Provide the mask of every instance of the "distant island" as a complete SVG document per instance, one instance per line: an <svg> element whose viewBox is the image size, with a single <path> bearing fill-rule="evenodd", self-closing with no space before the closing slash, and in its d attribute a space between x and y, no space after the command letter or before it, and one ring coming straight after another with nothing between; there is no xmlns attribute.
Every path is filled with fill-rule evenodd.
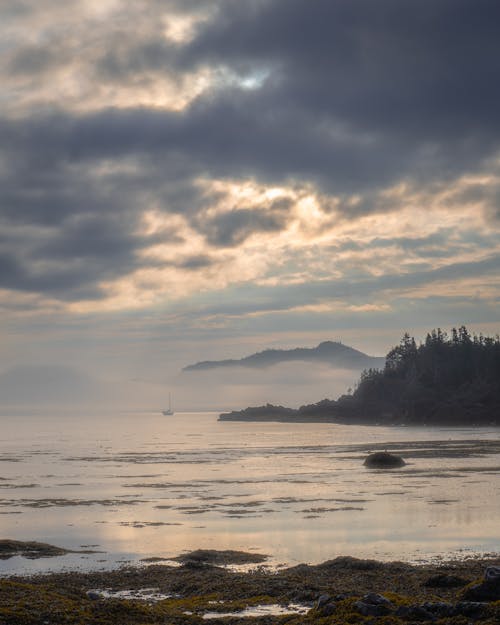
<svg viewBox="0 0 500 625"><path fill-rule="evenodd" d="M326 363L336 368L351 369L366 369L383 367L385 362L384 357L373 357L339 342L326 341L313 348L298 348L286 350L276 349L268 349L240 359L231 359L215 361L202 361L182 368L186 372L199 371L217 368L234 367L263 368L282 363L301 361L309 362Z"/></svg>
<svg viewBox="0 0 500 625"><path fill-rule="evenodd" d="M498 334L495 338L472 334L463 326L458 329L453 328L450 336L439 328L427 334L426 341L417 346L415 339L406 333L398 346L391 349L387 355L383 369L369 368L363 372L354 391L335 400L325 399L317 403L294 409L269 404L221 414L219 420L336 422L355 424L405 425L500 425L500 339Z"/></svg>

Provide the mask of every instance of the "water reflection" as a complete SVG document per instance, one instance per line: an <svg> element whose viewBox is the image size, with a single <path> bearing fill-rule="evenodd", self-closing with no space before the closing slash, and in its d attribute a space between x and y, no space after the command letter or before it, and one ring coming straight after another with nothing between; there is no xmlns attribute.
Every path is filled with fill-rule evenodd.
<svg viewBox="0 0 500 625"><path fill-rule="evenodd" d="M442 553L452 554L463 548L481 552L500 549L497 522L500 510L500 443L497 429L466 430L411 428L378 428L324 424L307 424L218 422L214 413L180 414L167 420L155 414L115 415L98 418L4 418L4 443L0 458L0 509L4 536L24 540L39 540L74 549L82 544L97 544L107 552L99 565L154 556L168 557L196 547L253 550L272 554L272 562L317 562L343 554L386 559L414 559ZM361 463L368 452L386 449L402 455L408 464L398 471L369 471ZM14 559L1 562L3 571L23 566ZM97 566L90 555L80 565ZM29 565L42 568L47 561ZM74 556L62 561L73 563Z"/></svg>

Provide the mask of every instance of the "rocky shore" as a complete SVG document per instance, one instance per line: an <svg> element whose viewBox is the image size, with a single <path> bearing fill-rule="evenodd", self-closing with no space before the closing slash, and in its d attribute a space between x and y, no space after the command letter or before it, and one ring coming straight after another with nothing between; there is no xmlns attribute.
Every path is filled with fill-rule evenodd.
<svg viewBox="0 0 500 625"><path fill-rule="evenodd" d="M153 564L123 568L110 572L44 574L27 578L13 577L0 579L0 625L95 625L194 624L209 619L223 619L225 623L286 623L290 625L301 623L398 625L418 623L435 623L439 625L499 625L500 614L500 557L415 566L400 562L385 563L342 556L314 566L304 564L276 571L261 563L266 556L231 551L221 552L201 550L181 556L179 565ZM243 573L228 565L254 562L254 568Z"/></svg>

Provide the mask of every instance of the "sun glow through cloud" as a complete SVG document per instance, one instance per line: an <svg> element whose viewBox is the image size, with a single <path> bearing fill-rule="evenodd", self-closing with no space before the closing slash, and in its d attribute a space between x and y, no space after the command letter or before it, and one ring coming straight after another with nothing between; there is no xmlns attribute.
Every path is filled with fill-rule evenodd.
<svg viewBox="0 0 500 625"><path fill-rule="evenodd" d="M500 151L496 89L486 77L498 75L498 43L481 24L487 15L467 3L460 6L460 19L445 2L423 8L411 1L404 16L394 3L345 3L212 0L197 2L131 0L77 1L70 10L53 0L0 7L1 50L0 179L0 304L8 337L30 335L34 351L48 349L42 334L59 337L65 359L71 343L118 320L112 344L136 352L129 328L151 338L143 352L170 342L180 355L195 343L208 354L219 345L278 344L334 335L361 336L388 347L407 328L465 323L477 328L498 328L500 249ZM6 358L21 362L29 348L9 338ZM455 41L468 41L454 49L454 65L444 61ZM86 365L99 360L97 345ZM437 37L434 23L443 25Z"/></svg>

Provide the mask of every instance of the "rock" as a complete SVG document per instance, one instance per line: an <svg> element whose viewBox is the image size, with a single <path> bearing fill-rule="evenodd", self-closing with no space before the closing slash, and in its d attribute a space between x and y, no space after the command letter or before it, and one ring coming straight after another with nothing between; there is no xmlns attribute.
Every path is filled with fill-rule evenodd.
<svg viewBox="0 0 500 625"><path fill-rule="evenodd" d="M491 566L486 568L485 574L484 576L485 580L489 581L494 580L500 578L500 567L498 566Z"/></svg>
<svg viewBox="0 0 500 625"><path fill-rule="evenodd" d="M458 602L454 607L454 614L474 618L480 618L486 614L487 610L487 603L468 601L464 601L462 602Z"/></svg>
<svg viewBox="0 0 500 625"><path fill-rule="evenodd" d="M406 620L419 621L432 621L436 620L436 616L431 612L421 605L413 605L411 606L401 606L396 610L395 615Z"/></svg>
<svg viewBox="0 0 500 625"><path fill-rule="evenodd" d="M326 561L319 565L318 568L323 569L344 570L365 571L369 571L383 569L386 565L382 562L369 559L360 559L350 556L339 556L334 559Z"/></svg>
<svg viewBox="0 0 500 625"><path fill-rule="evenodd" d="M183 564L187 562L199 562L216 566L220 565L239 564L245 564L262 563L269 557L264 554L249 553L244 551L226 550L198 549L196 550L182 554L171 559Z"/></svg>
<svg viewBox="0 0 500 625"><path fill-rule="evenodd" d="M45 543L30 541L26 542L8 539L0 539L0 559L8 559L15 556L21 556L30 559L35 559L45 557L51 557L64 555L71 552L69 550Z"/></svg>
<svg viewBox="0 0 500 625"><path fill-rule="evenodd" d="M479 583L467 587L462 595L462 599L466 601L479 602L485 602L500 601L500 577L492 577L494 578L486 579Z"/></svg>
<svg viewBox="0 0 500 625"><path fill-rule="evenodd" d="M362 601L369 604L376 605L384 605L390 608L394 608L394 606L390 600L383 596L379 594L371 592L363 596Z"/></svg>
<svg viewBox="0 0 500 625"><path fill-rule="evenodd" d="M333 615L336 611L336 605L334 602L330 602L326 604L319 610L319 614L322 616L329 616Z"/></svg>
<svg viewBox="0 0 500 625"><path fill-rule="evenodd" d="M355 602L354 607L364 616L382 616L390 614L395 607L390 600L381 595L374 593L365 594L362 599Z"/></svg>
<svg viewBox="0 0 500 625"><path fill-rule="evenodd" d="M358 610L358 612L364 616L385 616L391 613L391 610L387 606L382 604L378 605L369 603L365 603L364 601L359 600L354 603L354 607Z"/></svg>
<svg viewBox="0 0 500 625"><path fill-rule="evenodd" d="M405 466L405 461L399 456L385 452L377 452L369 455L365 460L363 464L369 468L399 468Z"/></svg>
<svg viewBox="0 0 500 625"><path fill-rule="evenodd" d="M428 587L437 588L449 588L465 586L469 581L457 576L444 574L438 574L430 577L424 582L424 586Z"/></svg>
<svg viewBox="0 0 500 625"><path fill-rule="evenodd" d="M86 594L87 598L91 600L97 600L101 599L101 595L94 591L90 590L86 592Z"/></svg>
<svg viewBox="0 0 500 625"><path fill-rule="evenodd" d="M301 603L309 603L313 604L317 595L317 591L310 589L304 589L298 588L290 594L291 598L294 602Z"/></svg>
<svg viewBox="0 0 500 625"><path fill-rule="evenodd" d="M198 560L184 560L186 561L182 562L182 567L189 569L195 570L200 569L200 570L213 568L215 567L211 563L205 562Z"/></svg>
<svg viewBox="0 0 500 625"><path fill-rule="evenodd" d="M320 608L326 604L331 600L331 596L328 594L321 594L317 600L316 607L316 608Z"/></svg>
<svg viewBox="0 0 500 625"><path fill-rule="evenodd" d="M425 602L420 606L424 609L439 618L441 618L455 615L455 607L452 603L444 602Z"/></svg>
<svg viewBox="0 0 500 625"><path fill-rule="evenodd" d="M336 609L336 604L333 602L332 597L328 594L323 594L317 599L316 606L317 613L321 616L329 616L335 613Z"/></svg>

